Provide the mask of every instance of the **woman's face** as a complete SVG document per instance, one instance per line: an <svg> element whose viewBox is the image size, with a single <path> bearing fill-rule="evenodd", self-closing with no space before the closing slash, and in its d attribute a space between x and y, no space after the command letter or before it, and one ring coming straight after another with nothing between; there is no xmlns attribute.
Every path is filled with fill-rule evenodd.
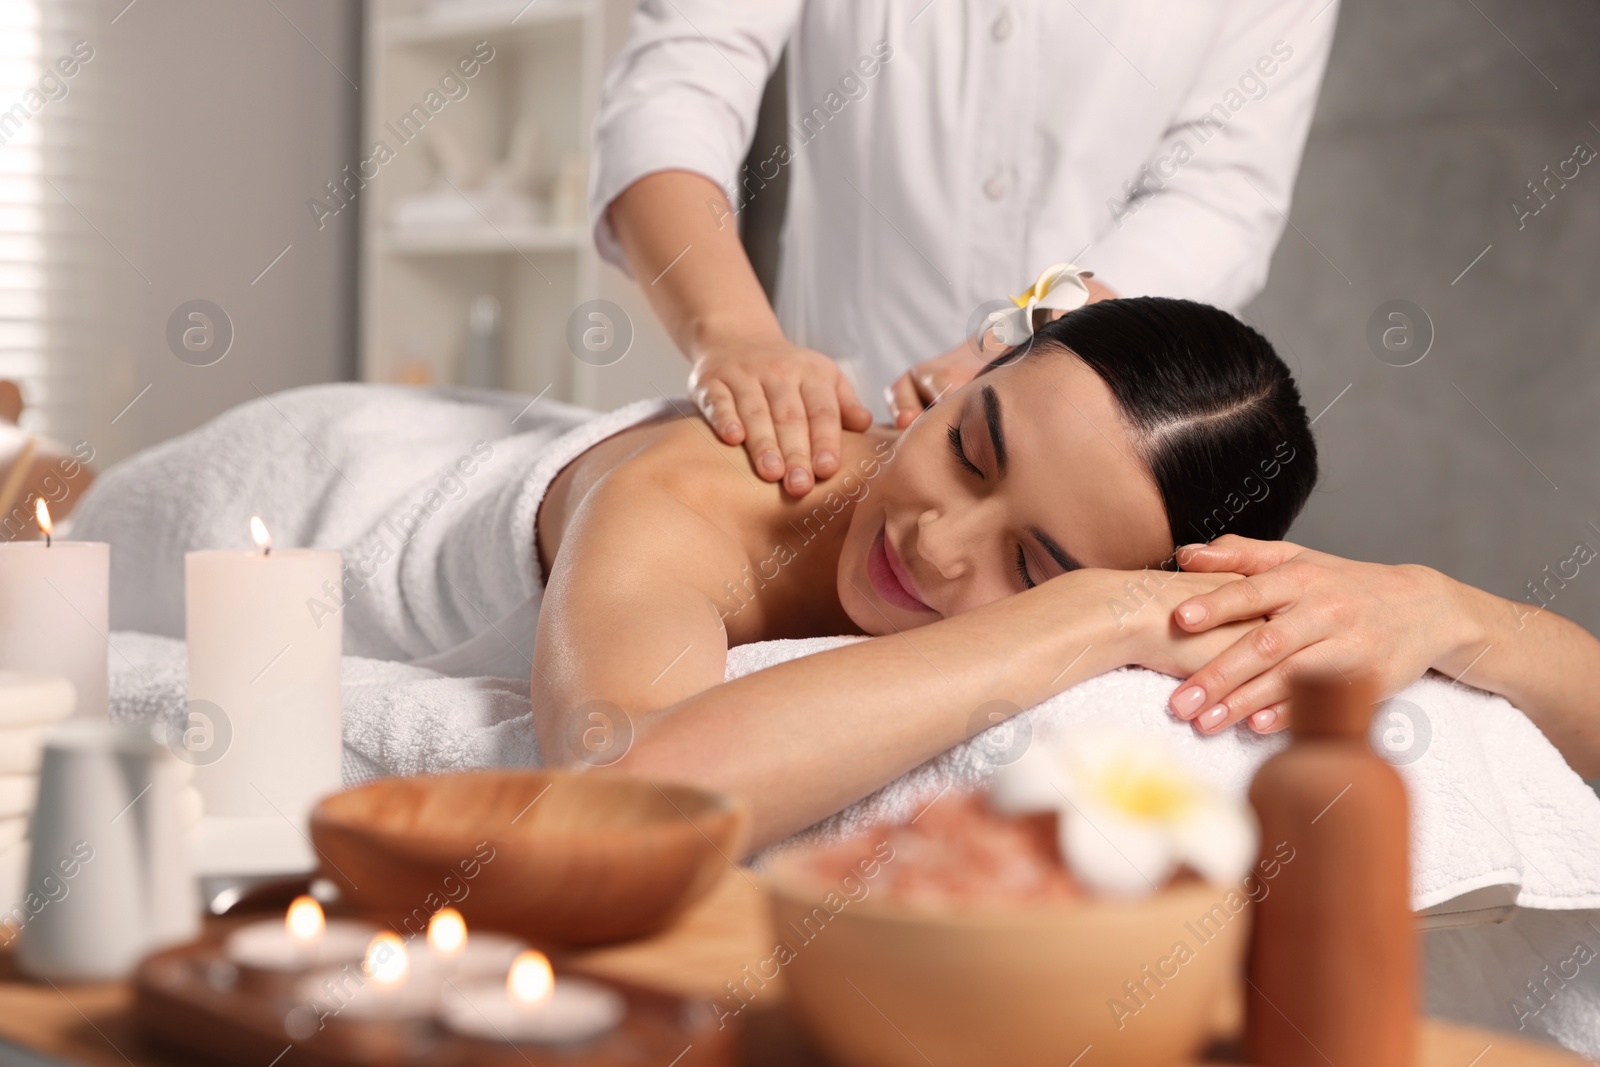
<svg viewBox="0 0 1600 1067"><path fill-rule="evenodd" d="M1015 363L981 376L926 411L896 442L894 456L855 509L840 559L837 581L842 606L856 624L872 635L901 631L976 608L1079 567L1137 569L1169 557L1174 550L1162 501L1107 385L1078 358L1060 351L1036 351Z"/></svg>

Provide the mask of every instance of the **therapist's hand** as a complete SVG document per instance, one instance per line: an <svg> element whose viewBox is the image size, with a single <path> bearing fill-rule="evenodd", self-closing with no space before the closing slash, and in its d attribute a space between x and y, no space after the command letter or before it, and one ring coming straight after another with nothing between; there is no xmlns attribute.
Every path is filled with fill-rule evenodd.
<svg viewBox="0 0 1600 1067"><path fill-rule="evenodd" d="M897 427L904 428L945 393L967 384L990 362L999 357L1006 348L989 333L982 338L968 338L949 351L916 364L906 373L894 381L885 394L890 413ZM1088 303L1117 298L1118 293L1092 277L1084 280L1089 292ZM1058 319L1067 312L1053 310L1048 313L1049 322Z"/></svg>
<svg viewBox="0 0 1600 1067"><path fill-rule="evenodd" d="M720 339L706 344L693 360L688 386L691 397L716 434L727 444L743 444L758 475L769 482L782 481L785 490L795 498L806 495L819 479L830 477L840 469L842 429L862 432L872 426L871 412L861 404L837 363L821 353L791 344L780 336L761 335Z"/></svg>
<svg viewBox="0 0 1600 1067"><path fill-rule="evenodd" d="M1180 548L1177 559L1186 572L1236 572L1247 577L1184 601L1172 612L1174 626L1194 634L1244 618L1268 618L1179 685L1170 702L1172 711L1207 735L1247 718L1256 732L1274 732L1289 724L1287 701L1292 677L1301 671L1376 676L1384 696L1393 694L1460 649L1459 612L1454 606L1455 583L1433 569L1413 565L1389 566L1349 560L1292 544L1225 535L1210 544Z"/></svg>
<svg viewBox="0 0 1600 1067"><path fill-rule="evenodd" d="M992 341L981 353L976 341L968 339L949 351L916 364L907 372L894 381L884 395L896 427L905 428L925 409L946 393L970 382L987 363L998 356L1004 349Z"/></svg>

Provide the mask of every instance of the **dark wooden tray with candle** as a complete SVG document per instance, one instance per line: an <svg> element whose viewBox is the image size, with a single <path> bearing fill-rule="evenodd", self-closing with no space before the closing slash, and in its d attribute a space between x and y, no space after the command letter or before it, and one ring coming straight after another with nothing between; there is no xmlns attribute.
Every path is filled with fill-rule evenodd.
<svg viewBox="0 0 1600 1067"><path fill-rule="evenodd" d="M357 918L326 919L319 903L303 895L282 912L146 958L135 977L136 1013L144 1035L158 1045L219 1063L258 1057L266 1064L293 1050L292 1063L347 1067L378 1064L522 1064L551 1058L570 1065L716 1065L734 1062L736 1037L709 1001L584 972L572 959L577 947L636 940L665 928L712 888L743 849L747 818L743 807L715 793L602 773L500 771L385 780L327 797L313 813L311 831L325 878L338 886L341 908Z"/></svg>
<svg viewBox="0 0 1600 1067"><path fill-rule="evenodd" d="M430 1013L390 1018L363 1018L326 1013L290 992L250 987L226 955L221 940L183 945L147 958L135 977L134 1015L144 1036L157 1047L212 1063L274 1063L287 1052L284 1067L366 1067L385 1064L523 1066L556 1062L573 1067L621 1067L646 1063L684 1067L719 1067L736 1063L736 1027L720 1027L710 1002L604 978L604 987L622 996L626 1011L618 1027L590 1040L563 1044L539 1044L457 1034ZM557 959L556 968L563 978L574 973Z"/></svg>

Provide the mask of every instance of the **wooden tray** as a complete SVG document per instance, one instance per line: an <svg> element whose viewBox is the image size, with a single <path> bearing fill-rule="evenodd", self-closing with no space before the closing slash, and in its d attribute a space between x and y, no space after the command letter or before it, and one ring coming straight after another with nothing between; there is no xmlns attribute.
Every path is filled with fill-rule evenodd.
<svg viewBox="0 0 1600 1067"><path fill-rule="evenodd" d="M383 1067L387 1065L517 1067L555 1062L567 1067L667 1067L732 1067L737 1061L737 1028L720 1028L710 1002L587 974L625 996L629 1011L617 1031L575 1046L521 1045L462 1037L427 1019L378 1022L333 1016L318 1030L316 1011L287 995L252 990L240 982L215 939L178 946L145 959L135 975L134 1017L143 1037L154 1046L198 1061L222 1064L282 1062L280 1067ZM561 974L583 973L583 969L563 965L557 957L554 967Z"/></svg>

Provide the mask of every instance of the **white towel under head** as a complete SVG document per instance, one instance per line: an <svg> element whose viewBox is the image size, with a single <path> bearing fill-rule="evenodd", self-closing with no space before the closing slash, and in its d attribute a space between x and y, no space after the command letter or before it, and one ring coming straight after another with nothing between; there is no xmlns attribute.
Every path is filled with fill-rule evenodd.
<svg viewBox="0 0 1600 1067"><path fill-rule="evenodd" d="M1414 729L1431 733L1420 756L1399 767L1410 793L1414 907L1423 910L1486 887L1505 886L1512 901L1523 907L1563 909L1600 908L1600 801L1537 728L1504 699L1430 673L1398 696L1422 712ZM1042 738L1104 716L1166 739L1223 789L1242 796L1259 765L1287 742L1282 734L1263 737L1240 727L1203 737L1166 710L1176 680L1150 670L1124 669L1093 678L1022 713L1029 729ZM879 819L905 820L948 787L977 788L993 774L984 741L976 738L922 765L806 833L807 838L843 834ZM739 647L730 652L728 677L737 677L792 658L849 643L854 637L769 642Z"/></svg>

